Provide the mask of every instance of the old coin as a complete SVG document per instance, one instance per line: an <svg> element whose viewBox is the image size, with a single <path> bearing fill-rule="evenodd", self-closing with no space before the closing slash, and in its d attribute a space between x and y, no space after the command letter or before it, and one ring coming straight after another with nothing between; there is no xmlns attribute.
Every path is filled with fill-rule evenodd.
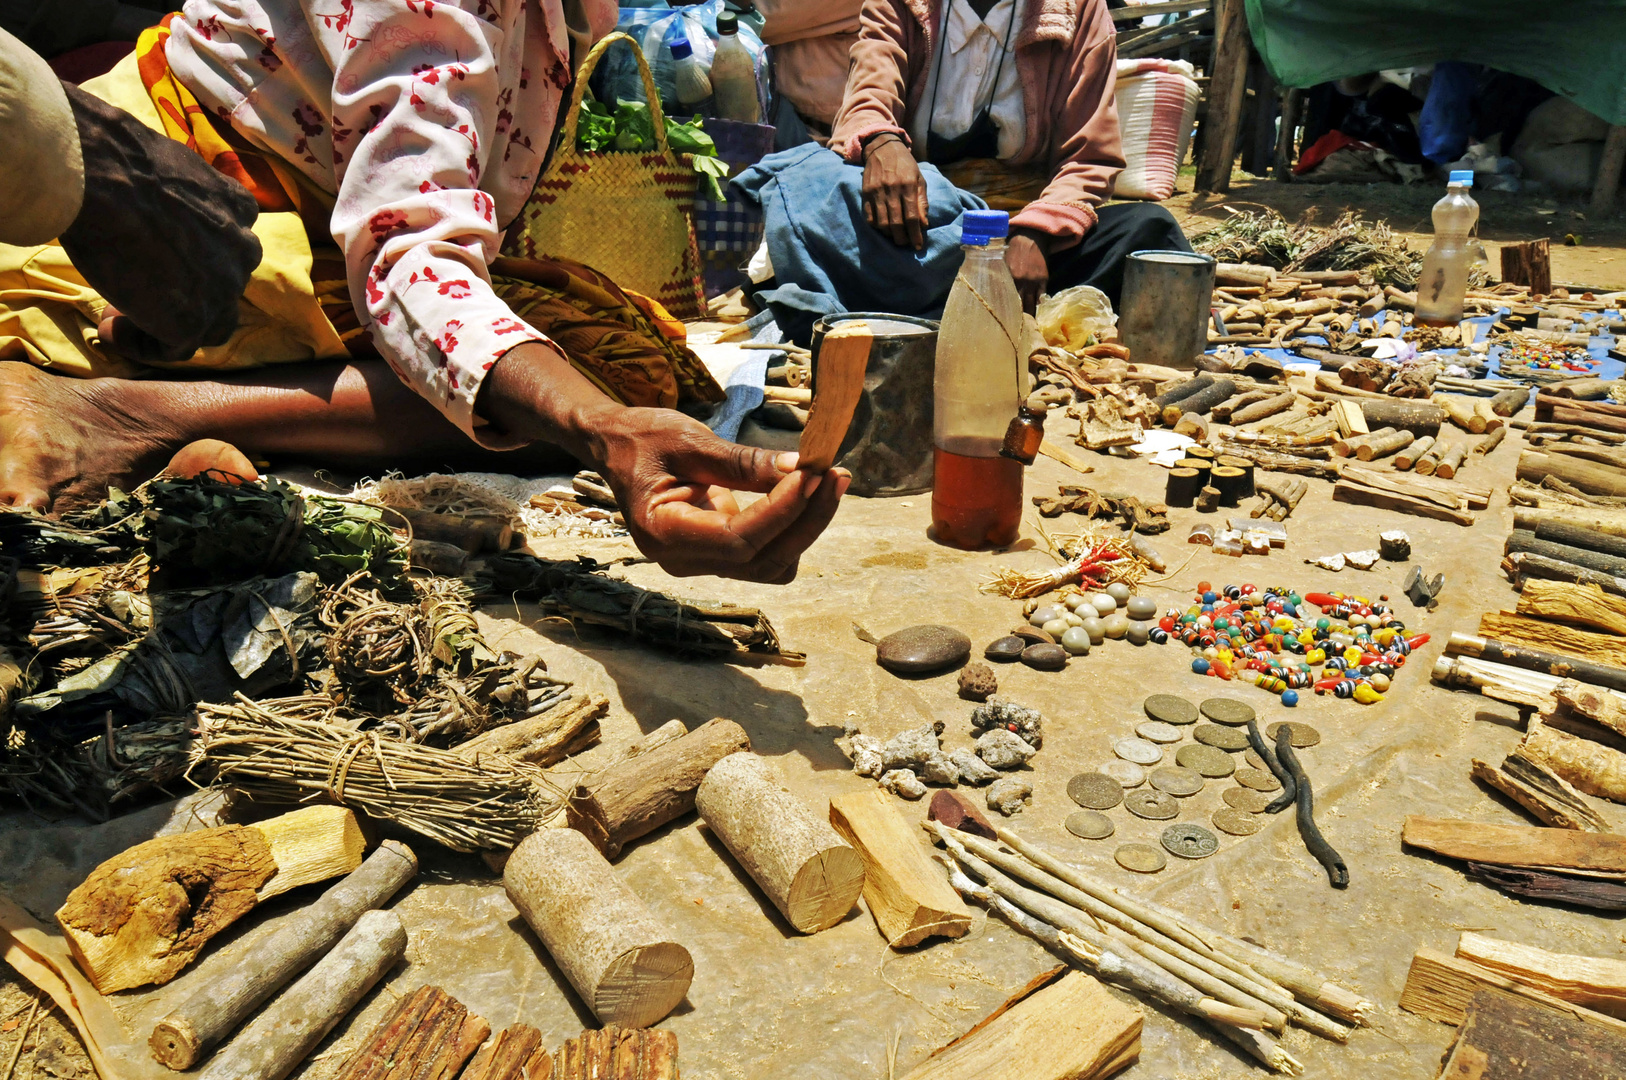
<svg viewBox="0 0 1626 1080"><path fill-rule="evenodd" d="M1115 859L1123 868L1139 873L1155 873L1165 868L1166 858L1162 851L1148 845L1140 844L1123 844L1115 851Z"/></svg>
<svg viewBox="0 0 1626 1080"><path fill-rule="evenodd" d="M1152 787L1177 797L1187 797L1197 794L1203 789L1205 782L1202 776L1193 770L1179 766L1167 766L1154 770L1149 778Z"/></svg>
<svg viewBox="0 0 1626 1080"><path fill-rule="evenodd" d="M1290 730L1290 744L1295 748L1308 748L1318 745L1321 740L1321 735L1316 729L1309 725L1297 722L1277 722L1268 726L1266 730L1267 737L1274 743L1279 729L1285 726Z"/></svg>
<svg viewBox="0 0 1626 1080"><path fill-rule="evenodd" d="M1273 774L1266 770L1245 767L1237 770L1235 777L1236 781L1244 787L1258 791L1262 793L1276 791L1281 788L1281 783Z"/></svg>
<svg viewBox="0 0 1626 1080"><path fill-rule="evenodd" d="M1123 799L1123 788L1115 779L1100 772L1076 774L1067 784L1067 795L1079 806L1092 810L1106 810L1118 805Z"/></svg>
<svg viewBox="0 0 1626 1080"><path fill-rule="evenodd" d="M1092 810L1082 810L1069 815L1064 824L1067 831L1078 837L1086 839L1103 839L1111 836L1115 830L1114 822L1106 815Z"/></svg>
<svg viewBox="0 0 1626 1080"><path fill-rule="evenodd" d="M1127 736L1116 741L1113 746L1114 752L1119 757L1145 767L1156 764L1163 758L1163 752L1157 745L1144 739Z"/></svg>
<svg viewBox="0 0 1626 1080"><path fill-rule="evenodd" d="M1125 789L1135 788L1146 782L1146 772L1141 766L1122 759L1112 759L1102 764L1098 770L1115 780Z"/></svg>
<svg viewBox="0 0 1626 1080"><path fill-rule="evenodd" d="M1245 702L1227 698L1209 698L1202 702L1199 708L1202 715L1217 723L1240 727L1256 717L1255 710Z"/></svg>
<svg viewBox="0 0 1626 1080"><path fill-rule="evenodd" d="M1211 819L1214 826L1223 832L1237 836L1251 835L1263 828L1264 822L1261 817L1242 809L1228 807L1214 812Z"/></svg>
<svg viewBox="0 0 1626 1080"><path fill-rule="evenodd" d="M1205 777L1216 778L1230 776L1235 770L1235 763L1230 755L1216 748L1200 744L1183 746L1176 754L1177 764L1196 771Z"/></svg>
<svg viewBox="0 0 1626 1080"><path fill-rule="evenodd" d="M1244 787L1231 787L1223 792L1222 797L1229 806L1253 814L1262 813L1272 800L1265 793Z"/></svg>
<svg viewBox="0 0 1626 1080"><path fill-rule="evenodd" d="M1251 747L1245 752L1244 759L1247 765L1253 768L1267 771L1268 767L1262 758Z"/></svg>
<svg viewBox="0 0 1626 1080"><path fill-rule="evenodd" d="M1193 731L1193 737L1199 743L1229 752L1241 751L1248 747L1248 737L1245 730L1213 724L1198 724Z"/></svg>
<svg viewBox="0 0 1626 1080"><path fill-rule="evenodd" d="M1193 824L1179 824L1166 828L1160 838L1163 847L1171 853L1186 859L1202 859L1214 854L1218 847L1218 841L1212 832L1201 826Z"/></svg>
<svg viewBox="0 0 1626 1080"><path fill-rule="evenodd" d="M1017 661L1029 643L1013 634L995 640L986 647L984 654L985 659L992 661L1006 663Z"/></svg>
<svg viewBox="0 0 1626 1080"><path fill-rule="evenodd" d="M1198 718L1198 710L1192 703L1178 696L1163 694L1149 696L1143 703L1143 708L1148 718L1170 724L1183 726L1195 723Z"/></svg>
<svg viewBox="0 0 1626 1080"><path fill-rule="evenodd" d="M1152 742L1162 744L1167 744L1181 741L1183 734L1180 728L1161 721L1149 720L1138 725L1135 730L1139 736Z"/></svg>
<svg viewBox="0 0 1626 1080"><path fill-rule="evenodd" d="M880 640L877 646L877 662L889 671L900 674L927 674L963 665L970 657L971 642L968 636L954 628L938 625L917 625L897 631Z"/></svg>
<svg viewBox="0 0 1626 1080"><path fill-rule="evenodd" d="M1032 668L1043 671L1058 671L1066 666L1069 656L1068 652L1060 645L1039 643L1028 646L1021 654L1020 658L1023 663Z"/></svg>
<svg viewBox="0 0 1626 1080"><path fill-rule="evenodd" d="M1153 789L1131 791L1125 798L1125 807L1136 816L1153 820L1169 820L1179 815L1179 801L1167 793Z"/></svg>

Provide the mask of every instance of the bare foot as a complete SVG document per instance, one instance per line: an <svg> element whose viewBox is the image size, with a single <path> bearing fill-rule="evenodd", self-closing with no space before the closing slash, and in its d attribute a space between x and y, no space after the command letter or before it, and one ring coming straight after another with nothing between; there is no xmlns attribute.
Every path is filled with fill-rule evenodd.
<svg viewBox="0 0 1626 1080"><path fill-rule="evenodd" d="M234 484L257 481L259 476L253 463L245 454L232 444L216 439L204 439L189 443L173 456L163 471L166 475L183 479L190 479L206 473Z"/></svg>
<svg viewBox="0 0 1626 1080"><path fill-rule="evenodd" d="M156 473L171 454L189 440L171 433L172 424L154 414L141 383L112 379L83 380L53 375L21 362L0 362L0 506L59 512L103 498L109 484L128 484Z"/></svg>

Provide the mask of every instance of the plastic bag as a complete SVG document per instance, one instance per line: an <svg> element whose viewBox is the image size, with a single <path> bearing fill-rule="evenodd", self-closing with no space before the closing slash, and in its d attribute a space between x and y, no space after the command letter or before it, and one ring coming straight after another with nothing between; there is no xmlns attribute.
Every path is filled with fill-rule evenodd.
<svg viewBox="0 0 1626 1080"><path fill-rule="evenodd" d="M1037 306L1036 319L1040 331L1049 345L1070 350L1078 350L1097 343L1105 333L1117 325L1117 317L1107 296L1101 290L1081 284L1046 297Z"/></svg>
<svg viewBox="0 0 1626 1080"><path fill-rule="evenodd" d="M683 120L697 112L713 116L709 97L698 110L680 105L676 97L675 67L669 42L681 35L689 40L695 61L708 71L715 55L717 33L716 18L726 7L724 0L708 0L702 3L675 9L660 7L621 7L617 29L640 42L668 116ZM601 102L642 101L645 95L635 60L617 50L605 56L591 79L592 92ZM768 54L752 19L740 17L738 37L754 60L762 116L768 115L769 95Z"/></svg>

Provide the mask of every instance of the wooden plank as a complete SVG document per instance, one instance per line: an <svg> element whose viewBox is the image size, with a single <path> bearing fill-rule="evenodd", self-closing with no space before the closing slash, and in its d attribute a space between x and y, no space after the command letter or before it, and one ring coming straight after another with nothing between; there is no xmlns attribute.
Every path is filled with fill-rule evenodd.
<svg viewBox="0 0 1626 1080"><path fill-rule="evenodd" d="M1181 13L1203 10L1213 7L1213 0L1162 0L1162 1L1111 10L1111 18L1118 23L1137 21L1146 16Z"/></svg>
<svg viewBox="0 0 1626 1080"><path fill-rule="evenodd" d="M1618 1018L1626 1016L1626 962L1599 957L1553 952L1523 943L1508 941L1473 932L1463 932L1460 937L1456 953L1457 957L1480 965L1562 1000Z"/></svg>
<svg viewBox="0 0 1626 1080"><path fill-rule="evenodd" d="M1459 525L1470 526L1476 522L1474 516L1464 511L1453 510L1416 497L1377 490L1352 481L1340 481L1333 487L1333 501L1382 508L1429 518L1454 522Z"/></svg>
<svg viewBox="0 0 1626 1080"><path fill-rule="evenodd" d="M1615 635L1595 633L1503 611L1483 614L1479 626L1480 635L1584 658L1595 663L1626 667L1626 639Z"/></svg>
<svg viewBox="0 0 1626 1080"><path fill-rule="evenodd" d="M1461 1024L1474 995L1479 990L1489 988L1510 992L1544 1005L1574 1012L1576 1007L1478 964L1424 947L1415 954L1398 1003L1400 1008L1425 1018L1452 1025ZM1591 1021L1626 1035L1626 1022L1581 1008Z"/></svg>
<svg viewBox="0 0 1626 1080"><path fill-rule="evenodd" d="M1595 220L1613 213L1616 195L1626 158L1626 125L1610 125L1605 143L1592 195L1590 212Z"/></svg>
<svg viewBox="0 0 1626 1080"><path fill-rule="evenodd" d="M860 319L840 323L823 338L813 364L814 385L810 416L800 437L798 469L821 474L834 464L842 442L846 436L863 389L865 373L873 338L868 324Z"/></svg>
<svg viewBox="0 0 1626 1080"><path fill-rule="evenodd" d="M1100 982L1084 972L1072 971L1033 990L1033 983L966 1034L940 1050L906 1075L905 1080L1095 1080L1111 1075L1139 1059L1142 1011L1113 997Z"/></svg>
<svg viewBox="0 0 1626 1080"><path fill-rule="evenodd" d="M1222 193L1229 190L1234 159L1238 126L1245 98L1247 67L1251 49L1244 0L1216 0L1216 37L1215 60L1209 87L1207 115L1203 121L1203 154L1196 174L1195 187L1198 192Z"/></svg>
<svg viewBox="0 0 1626 1080"><path fill-rule="evenodd" d="M875 788L831 798L829 806L830 825L862 856L865 870L863 896L889 946L895 949L913 946L931 936L959 937L970 931L971 912L948 883L942 870L927 854L929 847L919 826L911 827L898 810L892 796Z"/></svg>
<svg viewBox="0 0 1626 1080"><path fill-rule="evenodd" d="M1546 867L1626 873L1626 836L1580 832L1566 829L1522 826L1408 815L1403 826L1403 843L1452 858L1509 866Z"/></svg>
<svg viewBox="0 0 1626 1080"><path fill-rule="evenodd" d="M1576 1016L1573 1011L1544 1007L1523 996L1492 988L1476 990L1440 1075L1441 1080L1568 1080L1585 1076L1588 1080L1626 1080L1626 1035Z"/></svg>

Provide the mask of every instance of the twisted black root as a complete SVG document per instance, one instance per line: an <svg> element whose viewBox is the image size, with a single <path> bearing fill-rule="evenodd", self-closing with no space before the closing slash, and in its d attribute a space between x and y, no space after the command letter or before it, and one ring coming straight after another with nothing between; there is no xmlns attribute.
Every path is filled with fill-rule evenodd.
<svg viewBox="0 0 1626 1080"><path fill-rule="evenodd" d="M1250 719L1247 723L1247 732L1250 745L1281 784L1282 792L1264 808L1266 813L1276 814L1296 802L1296 784L1292 773L1281 764L1275 752L1265 741L1258 729L1256 720Z"/></svg>
<svg viewBox="0 0 1626 1080"><path fill-rule="evenodd" d="M1285 724L1278 729L1276 740L1276 752L1281 764L1291 772L1296 786L1298 827L1307 849L1327 870L1330 884L1335 888L1346 888L1349 882L1349 873L1344 861L1323 836L1313 818L1313 793L1311 783L1291 745L1291 729Z"/></svg>

